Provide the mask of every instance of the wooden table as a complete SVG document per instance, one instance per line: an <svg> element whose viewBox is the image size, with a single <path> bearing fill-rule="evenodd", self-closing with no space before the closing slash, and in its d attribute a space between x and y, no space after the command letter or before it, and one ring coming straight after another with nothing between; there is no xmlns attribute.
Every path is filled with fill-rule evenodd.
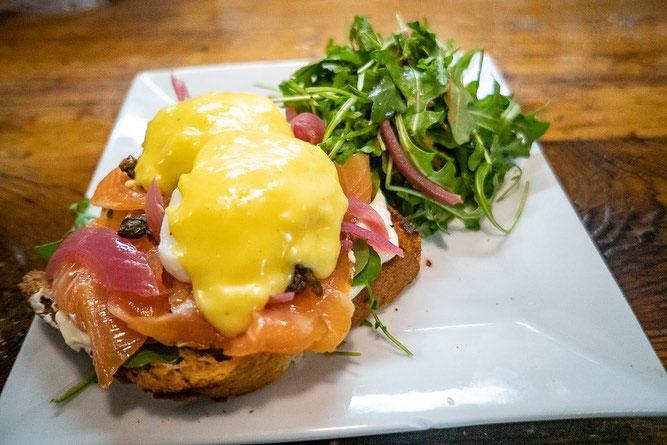
<svg viewBox="0 0 667 445"><path fill-rule="evenodd" d="M626 296L663 363L667 365L667 9L662 1L582 2L452 0L427 2L286 1L254 2L242 0L221 2L114 1L90 11L58 16L41 16L10 12L0 12L0 248L0 385L4 383L32 317L15 286L22 274L43 264L33 249L34 244L59 237L71 223L66 205L81 198L133 76L139 71L167 67L240 61L318 57L329 37L342 41L354 14L368 14L382 33L395 29L395 11L407 19L426 17L440 35L455 38L463 48L483 46L493 55L525 108L545 107L542 116L553 124L544 139L544 151ZM601 419L470 427L339 441L345 443L423 442L496 440L577 441L667 441L667 422L663 419Z"/></svg>

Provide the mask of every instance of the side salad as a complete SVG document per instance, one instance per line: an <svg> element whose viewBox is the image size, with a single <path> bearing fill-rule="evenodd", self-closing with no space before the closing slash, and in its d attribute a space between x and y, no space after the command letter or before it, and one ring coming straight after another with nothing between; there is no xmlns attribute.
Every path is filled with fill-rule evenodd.
<svg viewBox="0 0 667 445"><path fill-rule="evenodd" d="M328 42L325 57L298 70L279 86L281 94L272 99L285 105L295 131L311 131L312 139L335 161L342 164L357 152L370 155L374 189L382 189L391 205L416 226L422 237L445 230L453 220L460 220L467 229L478 230L484 217L501 232L510 233L521 214L527 197L528 183L524 184L514 218L508 223L500 223L493 214L493 204L505 198L510 191L519 187L522 172L515 159L529 156L531 144L546 132L549 125L537 119L534 113L524 113L511 95L502 95L499 83L494 82L493 92L482 98L478 98L483 50L460 51L453 41L440 41L425 23L416 21L406 24L398 17L400 31L384 39L375 32L367 18L356 16L349 32L349 46ZM464 71L477 67L475 80L464 83ZM309 123L302 115L314 115ZM318 125L315 115L324 122Z"/></svg>

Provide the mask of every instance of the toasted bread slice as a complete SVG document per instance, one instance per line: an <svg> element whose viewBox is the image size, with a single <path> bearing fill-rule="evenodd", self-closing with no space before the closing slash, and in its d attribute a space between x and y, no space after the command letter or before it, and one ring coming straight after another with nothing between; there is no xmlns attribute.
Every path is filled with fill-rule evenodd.
<svg viewBox="0 0 667 445"><path fill-rule="evenodd" d="M116 375L118 380L128 383L133 383L143 390L151 392L158 398L167 398L175 400L187 400L199 397L218 399L249 393L265 386L279 378L287 368L294 357L290 355L263 353L240 357L229 357L209 351L199 351L181 347L179 351L180 359L176 364L159 363L136 369L120 368Z"/></svg>
<svg viewBox="0 0 667 445"><path fill-rule="evenodd" d="M372 285L373 292L380 301L381 306L391 303L399 296L403 289L415 279L420 269L421 245L421 239L412 224L408 222L392 207L388 207L399 239L399 244L404 252L404 257L396 257L382 265L381 273ZM355 310L352 320L352 326L357 326L369 317L370 311L368 290L364 290L354 298Z"/></svg>
<svg viewBox="0 0 667 445"><path fill-rule="evenodd" d="M152 392L155 397L182 400L204 397L219 399L251 392L269 384L282 375L295 356L278 354L264 353L241 357L227 357L219 352L207 350L200 351L182 347L179 351L180 360L175 364L161 363L152 364L136 369L121 368L115 376L124 383L133 383L143 390ZM373 290L383 305L390 303L415 279L420 267L421 241L411 224L390 207L390 211L399 242L404 251L404 257L396 257L383 265L380 275L373 284ZM49 295L50 290L43 271L30 271L18 286L29 300L36 313L55 327L55 310ZM357 326L369 316L368 294L365 289L354 299L355 309L351 326Z"/></svg>

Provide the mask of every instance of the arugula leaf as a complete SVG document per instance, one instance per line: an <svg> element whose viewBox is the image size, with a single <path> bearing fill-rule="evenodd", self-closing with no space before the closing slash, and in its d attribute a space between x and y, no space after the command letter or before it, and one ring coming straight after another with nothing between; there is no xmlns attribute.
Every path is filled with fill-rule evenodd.
<svg viewBox="0 0 667 445"><path fill-rule="evenodd" d="M356 66L364 63L364 58L357 52L351 48L347 46L343 46L337 45L332 41L330 40L327 46L326 52L327 56L325 60L332 61L344 61Z"/></svg>
<svg viewBox="0 0 667 445"><path fill-rule="evenodd" d="M158 345L153 345L149 346L146 346L129 358L123 365L123 367L130 369L140 368L149 364L158 363L174 363L178 361L180 357L178 349L171 347L161 347Z"/></svg>
<svg viewBox="0 0 667 445"><path fill-rule="evenodd" d="M51 400L52 403L60 404L64 404L70 401L82 392L91 385L97 382L97 378L96 373L94 369L89 369L82 377L80 381L52 399Z"/></svg>
<svg viewBox="0 0 667 445"><path fill-rule="evenodd" d="M336 356L362 356L361 352L353 351L344 351L336 350L325 354L327 355Z"/></svg>
<svg viewBox="0 0 667 445"><path fill-rule="evenodd" d="M392 334L384 323L380 319L377 313L377 310L379 306L379 301L375 295L370 283L366 283L366 288L370 297L371 315L374 319L374 323L368 323L375 329L380 330L388 341L403 351L406 355L410 357L414 355L410 349L401 342Z"/></svg>
<svg viewBox="0 0 667 445"><path fill-rule="evenodd" d="M433 140L426 135L426 131L443 121L444 117L444 111L440 110L441 111L422 111L414 113L406 114L405 113L404 118L406 125L410 130L416 139L423 145L431 149L433 145Z"/></svg>
<svg viewBox="0 0 667 445"><path fill-rule="evenodd" d="M136 369L154 363L174 363L178 361L180 357L178 348L159 345L145 346L139 351L129 358L122 366L129 369ZM74 398L91 385L97 382L97 375L93 367L82 376L80 381L52 399L51 402L58 404L65 404ZM87 210L87 206L81 203L77 203L83 206L76 208L82 211Z"/></svg>
<svg viewBox="0 0 667 445"><path fill-rule="evenodd" d="M65 238L61 239L40 245L36 245L35 248L40 256L45 260L49 260L53 254L57 249Z"/></svg>
<svg viewBox="0 0 667 445"><path fill-rule="evenodd" d="M349 36L351 43L360 49L366 51L370 51L381 47L383 43L382 39L373 30L367 18L362 16L356 16L352 25Z"/></svg>
<svg viewBox="0 0 667 445"><path fill-rule="evenodd" d="M388 75L385 70L382 74L382 79L371 91L368 96L373 103L370 118L373 123L379 123L391 117L396 113L402 113L406 110L406 105L404 100L393 81Z"/></svg>
<svg viewBox="0 0 667 445"><path fill-rule="evenodd" d="M462 85L455 81L451 81L448 86L446 102L448 106L448 119L455 142L460 145L467 143L470 138L470 134L474 127L474 121L467 107L472 103L472 98L469 92Z"/></svg>
<svg viewBox="0 0 667 445"><path fill-rule="evenodd" d="M414 21L407 24L412 32L410 38L405 39L402 46L402 52L404 57L408 59L420 60L425 57L451 57L453 49L439 42L436 35L431 31L425 23L422 25L419 21ZM443 70L441 81L443 85L447 81Z"/></svg>
<svg viewBox="0 0 667 445"><path fill-rule="evenodd" d="M437 79L434 74L427 71L420 70L408 64L404 66L401 65L401 58L387 49L373 52L371 56L374 60L385 67L391 79L401 92L407 103L407 111L413 113L417 113L425 110L429 102L444 93L444 87Z"/></svg>
<svg viewBox="0 0 667 445"><path fill-rule="evenodd" d="M95 219L95 216L88 213L91 205L89 198L85 198L78 202L72 203L68 208L75 216L74 222L72 228L74 230L85 226L93 220Z"/></svg>
<svg viewBox="0 0 667 445"><path fill-rule="evenodd" d="M75 230L85 226L96 217L88 213L90 206L90 201L87 197L82 200L71 204L68 208L75 216L73 224L69 230L64 235L61 239L35 246L35 248L40 256L45 260L49 260L50 258L67 236Z"/></svg>
<svg viewBox="0 0 667 445"><path fill-rule="evenodd" d="M364 285L369 284L376 279L380 272L382 266L380 257L375 250L367 246L368 251L365 266L355 274L352 284L354 286Z"/></svg>
<svg viewBox="0 0 667 445"><path fill-rule="evenodd" d="M470 171L475 171L479 165L481 161L484 154L485 148L483 143L479 137L475 134L474 147L474 148L467 160L467 166Z"/></svg>
<svg viewBox="0 0 667 445"><path fill-rule="evenodd" d="M470 139L470 134L474 127L474 120L469 111L469 107L473 100L471 93L463 84L463 75L465 71L469 66L473 57L480 50L472 50L467 52L451 66L449 71L450 81L448 85L446 100L448 108L448 119L454 139L458 145L466 144Z"/></svg>
<svg viewBox="0 0 667 445"><path fill-rule="evenodd" d="M353 244L353 251L355 258L355 273L354 277L359 276L366 266L368 262L370 254L370 249L366 241L360 239L356 239Z"/></svg>
<svg viewBox="0 0 667 445"><path fill-rule="evenodd" d="M503 227L495 218L492 212L491 205L492 200L487 197L485 190L485 182L488 176L492 171L492 165L488 163L484 163L477 170L475 177L475 198L491 223L500 231L507 234L511 233L519 218L523 210L526 201L529 183L526 183L513 219L508 228ZM496 186L493 190L497 190Z"/></svg>
<svg viewBox="0 0 667 445"><path fill-rule="evenodd" d="M380 301L376 296L372 288L372 283L379 275L382 265L380 257L374 249L368 246L368 257L365 266L362 270L356 273L352 283L355 286L364 285L367 290L369 297L369 305L374 322L361 323L364 325L372 327L377 330L381 331L387 340L403 351L408 356L414 355L407 347L391 334L386 325L381 321L377 312L380 305Z"/></svg>
<svg viewBox="0 0 667 445"><path fill-rule="evenodd" d="M398 136L402 146L408 154L416 168L425 176L435 183L455 192L458 191L460 179L455 177L456 168L451 161L455 160L450 156L444 153L423 150L412 141L403 122L403 118L400 115L396 117L396 126L398 130ZM441 162L445 162L444 166L437 170L434 167L434 160L438 159Z"/></svg>
<svg viewBox="0 0 667 445"><path fill-rule="evenodd" d="M358 99L355 97L349 97L337 111L331 120L324 133L323 140L327 140L333 131L343 119L345 115L348 111L355 103Z"/></svg>

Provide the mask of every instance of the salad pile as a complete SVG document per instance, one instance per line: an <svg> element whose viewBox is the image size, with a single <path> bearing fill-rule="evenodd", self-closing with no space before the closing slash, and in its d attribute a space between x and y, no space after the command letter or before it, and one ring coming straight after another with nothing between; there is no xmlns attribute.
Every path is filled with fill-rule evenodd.
<svg viewBox="0 0 667 445"><path fill-rule="evenodd" d="M412 22L405 25L399 17L400 31L383 40L374 30L366 17L355 17L349 33L350 45L340 45L330 41L324 58L301 68L279 86L281 95L272 99L284 104L296 135L310 132L311 142L315 142L335 161L341 164L357 152L370 155L374 189L382 188L390 204L415 225L422 237L446 230L452 220L460 220L467 229L478 230L483 217L503 233L510 233L523 210L529 183L524 184L514 219L502 225L494 216L492 205L520 185L521 170L515 163L516 157L528 157L532 143L546 132L548 124L537 119L534 113L526 114L512 97L501 93L500 85L495 81L492 93L482 98L477 97L484 51L476 49L462 53L453 42L440 41L426 23ZM476 79L464 83L464 72L476 67Z"/></svg>

